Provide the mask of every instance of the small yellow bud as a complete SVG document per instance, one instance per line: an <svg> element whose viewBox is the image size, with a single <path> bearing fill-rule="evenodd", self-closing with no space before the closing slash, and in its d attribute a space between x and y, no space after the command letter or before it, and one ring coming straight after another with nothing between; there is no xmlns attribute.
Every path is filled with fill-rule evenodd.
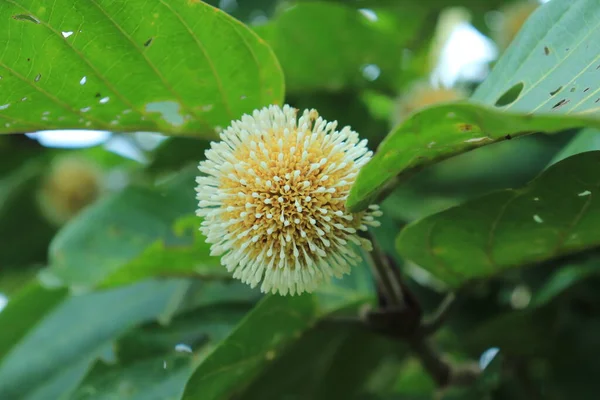
<svg viewBox="0 0 600 400"><path fill-rule="evenodd" d="M46 177L39 191L38 200L42 214L52 223L56 225L62 225L77 214L85 207L97 200L101 193L101 174L96 165L83 158L71 156L64 156L54 160Z"/></svg>
<svg viewBox="0 0 600 400"><path fill-rule="evenodd" d="M403 121L409 116L420 109L436 104L460 100L466 97L463 93L456 89L448 88L435 88L430 85L419 82L410 88L408 92L398 98L391 120L393 127Z"/></svg>
<svg viewBox="0 0 600 400"><path fill-rule="evenodd" d="M526 21L530 16L539 6L538 2L530 1L521 2L510 4L504 7L502 11L502 18L500 21L499 25L496 29L495 40L503 51L506 49L514 39Z"/></svg>

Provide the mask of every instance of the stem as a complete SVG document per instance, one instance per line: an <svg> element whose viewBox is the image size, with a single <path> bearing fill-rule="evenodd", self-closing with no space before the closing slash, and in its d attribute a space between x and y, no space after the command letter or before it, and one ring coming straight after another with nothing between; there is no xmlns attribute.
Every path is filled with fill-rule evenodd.
<svg viewBox="0 0 600 400"><path fill-rule="evenodd" d="M422 338L418 338L409 342L411 349L420 361L422 365L439 387L447 386L450 381L452 368L447 362L443 360L441 354L436 351L431 345L431 344Z"/></svg>
<svg viewBox="0 0 600 400"><path fill-rule="evenodd" d="M405 307L404 297L401 286L398 281L398 275L393 269L380 247L375 238L372 234L368 233L368 235L373 247L372 251L367 253L369 264L381 290L387 302L390 307L399 309Z"/></svg>
<svg viewBox="0 0 600 400"><path fill-rule="evenodd" d="M437 331L446 321L454 304L455 304L456 297L453 293L449 293L442 301L435 312L430 316L426 318L421 322L420 331L420 335L426 337L431 335Z"/></svg>
<svg viewBox="0 0 600 400"><path fill-rule="evenodd" d="M445 387L453 385L458 386L468 386L472 384L477 380L481 373L479 366L475 363L471 363L455 365L445 360L440 352L434 349L428 341L424 337L419 337L409 342L410 347L425 369L436 383L440 387Z"/></svg>

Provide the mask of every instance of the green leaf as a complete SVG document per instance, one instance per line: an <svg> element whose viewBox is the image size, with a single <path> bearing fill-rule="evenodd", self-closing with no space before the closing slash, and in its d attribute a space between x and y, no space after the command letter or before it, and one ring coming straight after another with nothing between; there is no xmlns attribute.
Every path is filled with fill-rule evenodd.
<svg viewBox="0 0 600 400"><path fill-rule="evenodd" d="M252 302L236 303L223 301L213 305L200 307L188 312L180 313L166 326L156 322L152 322L139 327L129 332L119 340L116 346L117 357L122 364L127 364L145 358L154 357L177 350L177 344L184 344L196 353L208 344L214 345L226 337L253 306Z"/></svg>
<svg viewBox="0 0 600 400"><path fill-rule="evenodd" d="M37 198L44 173L47 169L48 163L42 156L31 160L20 160L14 165L12 173L4 175L0 182L0 241L3 245L2 256L0 260L0 267L18 267L37 263L42 264L46 263L48 245L56 231L56 227L49 223L45 217L41 214Z"/></svg>
<svg viewBox="0 0 600 400"><path fill-rule="evenodd" d="M597 173L600 163L600 151L593 151L570 157L552 166L523 189L498 191L418 221L405 228L397 238L396 247L401 255L413 261L453 287L457 287L472 279L488 277L510 268L540 263L565 255L583 251L600 246L600 232L596 227L600 212L600 203L594 200L600 185Z"/></svg>
<svg viewBox="0 0 600 400"><path fill-rule="evenodd" d="M596 150L600 150L600 130L588 128L582 130L551 160L550 165L554 164L573 155L584 152Z"/></svg>
<svg viewBox="0 0 600 400"><path fill-rule="evenodd" d="M549 307L541 307L509 312L505 312L482 321L464 334L464 345L471 353L480 354L492 346L499 348L508 355L513 356L529 357L548 353L554 350L558 336L556 327L557 321L557 313Z"/></svg>
<svg viewBox="0 0 600 400"><path fill-rule="evenodd" d="M103 280L101 286L106 287L131 283L150 276L178 276L201 277L205 279L231 279L231 275L220 263L219 258L210 256L210 244L205 242L205 236L200 233L198 228L200 221L197 216L191 215L177 220L174 224L174 235L169 235L151 244L140 254L130 262L125 264L109 275Z"/></svg>
<svg viewBox="0 0 600 400"><path fill-rule="evenodd" d="M205 151L210 148L210 141L206 140L188 137L171 137L160 144L153 153L152 159L146 168L147 172L155 176L178 170L191 164L197 165L199 161L204 159Z"/></svg>
<svg viewBox="0 0 600 400"><path fill-rule="evenodd" d="M432 107L416 113L401 125L394 129L380 145L374 158L362 168L347 200L347 207L354 212L364 209L373 201L386 184L402 182L424 167L441 161L448 158L483 146L535 132L555 133L566 129L588 125L600 127L600 120L592 119L592 115L565 117L550 115L533 115L509 113L474 104L463 102Z"/></svg>
<svg viewBox="0 0 600 400"><path fill-rule="evenodd" d="M596 23L581 23L581 21L600 21L600 9L594 0L557 0L540 7L525 25L515 42L499 61L494 70L472 97L472 103L459 103L435 106L418 112L392 131L379 147L376 155L360 172L348 198L347 207L354 212L366 208L386 185L392 186L404 180L423 167L485 145L533 132L552 133L571 128L586 126L600 127L600 89L597 84L600 73L600 59L596 56L600 51L600 42L594 39L600 32L600 25Z"/></svg>
<svg viewBox="0 0 600 400"><path fill-rule="evenodd" d="M33 281L12 297L0 314L0 326L3 326L3 332L0 338L0 366L2 360L21 339L26 336L31 328L48 313L61 303L68 293L67 289L47 289L43 287L37 282Z"/></svg>
<svg viewBox="0 0 600 400"><path fill-rule="evenodd" d="M377 21L373 21L368 18L355 7L329 2L310 1L296 4L286 9L267 24L256 29L259 34L272 46L282 65L286 78L286 85L289 92L304 92L316 89L338 90L348 86L365 87L373 81L390 86L396 85L402 71L402 47L413 38L413 34L420 26L426 14L423 8L407 5L403 12L411 14L411 18L402 19L402 24L395 21L395 16L382 10L377 10Z"/></svg>
<svg viewBox="0 0 600 400"><path fill-rule="evenodd" d="M152 2L133 0L122 3L106 0L84 2L73 0L58 0L50 4L41 0L11 0L0 3L0 15L4 21L0 33L0 42L7 44L0 64L0 105L2 109L0 132L22 132L50 129L84 128L117 131L158 131L170 134L183 134L207 137L214 136L214 127L227 126L231 120L262 106L281 102L283 97L283 76L277 60L268 46L252 31L223 12L200 1Z"/></svg>
<svg viewBox="0 0 600 400"><path fill-rule="evenodd" d="M600 275L600 270L596 262L590 262L588 263L563 266L550 276L541 288L536 291L530 303L534 307L540 307L548 303L578 283L590 277Z"/></svg>
<svg viewBox="0 0 600 400"><path fill-rule="evenodd" d="M67 393L75 388L93 361L104 353L113 340L131 327L142 322L156 319L169 308L169 304L187 282L178 280L163 282L149 282L109 291L99 292L67 298L32 329L28 333L7 355L0 366L0 398L38 398L42 399L59 398L58 393ZM13 315L11 321L5 321L8 327L19 322L23 315ZM38 306L45 298L36 298ZM62 382L59 386L56 381Z"/></svg>
<svg viewBox="0 0 600 400"><path fill-rule="evenodd" d="M204 400L229 399L233 394L242 390L247 385L274 359L283 351L285 347L298 338L312 325L316 317L316 309L314 298L309 295L293 297L289 296L274 296L268 295L246 317L229 337L219 344L215 349L196 370L187 384L183 399L200 399Z"/></svg>
<svg viewBox="0 0 600 400"><path fill-rule="evenodd" d="M131 365L113 367L84 381L76 393L70 398L76 400L178 400L182 394L184 385L193 370L190 358L183 355L174 355L170 354L146 360L139 361Z"/></svg>
<svg viewBox="0 0 600 400"><path fill-rule="evenodd" d="M370 377L377 373L377 367L383 359L394 358L404 354L405 348L403 344L387 339L359 327L324 322L318 324L308 331L279 358L270 365L264 371L243 393L240 397L246 400L261 399L311 399L315 400L338 399L355 399L365 389Z"/></svg>
<svg viewBox="0 0 600 400"><path fill-rule="evenodd" d="M168 252L160 252L164 244L163 240L182 241L173 236L172 227L178 217L191 214L196 207L193 192L195 171L190 170L181 172L171 181L155 188L130 187L93 205L62 229L53 240L50 249L51 266L49 272L70 285L83 286L94 286L107 280L107 285L126 283L146 277L168 274L171 266L160 261L171 261L177 257ZM200 264L204 261L201 256L209 252L200 240L199 247L187 251L200 258L194 261ZM187 265L191 273L196 265L191 263Z"/></svg>
<svg viewBox="0 0 600 400"><path fill-rule="evenodd" d="M510 47L496 65L493 71L477 90L471 99L477 102L500 106L503 111L530 113L555 113L564 115L583 114L598 116L600 109L600 88L598 84L600 73L600 42L596 39L600 34L600 9L596 0L559 0L550 2L538 8L526 22Z"/></svg>

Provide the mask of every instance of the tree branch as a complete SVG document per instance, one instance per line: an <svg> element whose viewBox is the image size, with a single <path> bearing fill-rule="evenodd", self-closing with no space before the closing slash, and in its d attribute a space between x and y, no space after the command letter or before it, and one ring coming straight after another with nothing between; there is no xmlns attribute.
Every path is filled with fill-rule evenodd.
<svg viewBox="0 0 600 400"><path fill-rule="evenodd" d="M454 293L449 293L442 301L435 312L428 317L423 319L420 326L419 331L420 336L426 337L434 334L437 330L441 328L446 321L455 303L456 297Z"/></svg>
<svg viewBox="0 0 600 400"><path fill-rule="evenodd" d="M380 289L382 291L388 306L391 308L400 309L405 308L404 296L401 285L399 284L398 279L399 274L393 270L393 267L381 249L375 238L371 233L366 233L371 242L373 247L372 251L367 253L367 260L369 264Z"/></svg>

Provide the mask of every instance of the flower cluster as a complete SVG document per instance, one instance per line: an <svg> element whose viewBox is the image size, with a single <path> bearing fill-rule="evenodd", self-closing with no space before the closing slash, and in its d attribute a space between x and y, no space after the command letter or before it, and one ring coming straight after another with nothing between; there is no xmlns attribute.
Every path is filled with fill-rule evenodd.
<svg viewBox="0 0 600 400"><path fill-rule="evenodd" d="M345 211L345 202L359 170L372 156L365 140L360 141L357 133L346 127L338 131L336 122L328 122L320 117L316 110L305 110L298 119L298 110L287 106L273 106L254 111L252 115L245 115L221 133L221 142L212 143L198 169L204 174L197 178L198 215L203 217L200 229L211 245L211 254L221 256L221 263L238 279L254 287L261 283L261 291L292 295L312 291L323 281L347 273L360 257L350 243L369 248L369 241L359 236L356 231L380 224L374 219L382 214L375 204L363 212L352 214Z"/></svg>

